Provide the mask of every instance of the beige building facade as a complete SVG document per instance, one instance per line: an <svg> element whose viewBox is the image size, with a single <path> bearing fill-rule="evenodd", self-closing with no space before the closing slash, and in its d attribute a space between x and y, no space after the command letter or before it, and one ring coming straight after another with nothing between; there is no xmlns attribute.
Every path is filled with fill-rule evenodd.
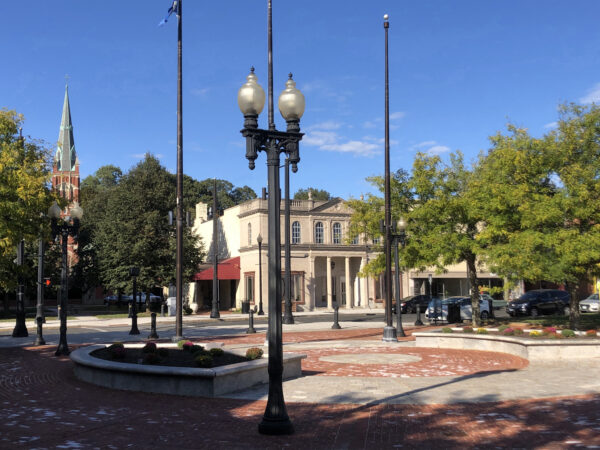
<svg viewBox="0 0 600 450"><path fill-rule="evenodd" d="M291 274L291 286L293 306L296 311L330 310L337 306L341 308L382 308L385 295L383 279L362 278L358 276L360 269L378 254L372 251L373 243L364 244L362 238L347 244L348 231L352 212L342 199L335 198L328 201L290 200ZM239 281L228 280L220 281L219 285L222 309L241 308L243 302L248 301L251 307L258 306L262 294L263 310L268 310L268 220L267 199L257 198L228 209L218 218L218 261L239 257ZM438 297L466 294L468 287L466 269L464 265L448 267L445 273L409 271L401 274L401 297L421 293L429 293L429 274L432 274L431 293ZM202 237L207 252L207 263L213 262L213 222L208 217L208 205L200 203L196 206L196 216L193 231ZM196 308L207 305L206 289L192 284L190 303ZM281 265L283 282L285 266L284 256L284 201L281 205L281 242L282 246ZM480 275L483 284L498 285L502 281L492 274L483 271ZM259 235L263 238L260 253L257 239ZM262 287L260 281L259 271L262 271Z"/></svg>

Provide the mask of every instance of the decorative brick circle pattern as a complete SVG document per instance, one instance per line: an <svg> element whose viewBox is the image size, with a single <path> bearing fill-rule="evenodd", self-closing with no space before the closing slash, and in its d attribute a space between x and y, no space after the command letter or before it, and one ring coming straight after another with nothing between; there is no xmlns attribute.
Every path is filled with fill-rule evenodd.
<svg viewBox="0 0 600 450"><path fill-rule="evenodd" d="M18 361L18 369L4 373L5 388L10 389L10 398L0 398L0 449L62 448L93 449L149 449L347 449L535 448L557 449L600 446L600 395L593 395L554 399L468 404L438 405L374 405L289 403L287 409L296 431L292 436L263 436L256 431L267 404L263 401L183 397L112 390L84 383L74 377L71 362L65 357L57 358L53 356L54 349L45 348L0 348L0 362ZM41 381L48 376L61 381L48 383ZM36 379L41 383L19 383L26 379Z"/></svg>
<svg viewBox="0 0 600 450"><path fill-rule="evenodd" d="M460 376L477 373L494 371L517 370L528 366L527 360L509 354L483 351L446 349L390 347L306 349L299 350L307 355L307 359L303 360L302 367L304 372L311 374L325 376L356 377L386 377L393 378L447 376ZM408 363L370 364L337 363L323 360L323 356L356 354L358 359L362 353L376 353L401 354L419 357L420 361Z"/></svg>

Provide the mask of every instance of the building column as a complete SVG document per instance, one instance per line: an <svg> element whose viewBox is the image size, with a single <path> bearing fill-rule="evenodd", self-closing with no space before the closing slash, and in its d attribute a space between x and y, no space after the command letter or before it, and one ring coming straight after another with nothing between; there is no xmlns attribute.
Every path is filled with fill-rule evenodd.
<svg viewBox="0 0 600 450"><path fill-rule="evenodd" d="M368 307L368 299L367 290L368 278L364 277L360 279L360 304L362 308ZM363 271L366 265L366 257L361 257L360 271Z"/></svg>
<svg viewBox="0 0 600 450"><path fill-rule="evenodd" d="M346 295L346 308L351 310L353 301L353 286L351 282L350 273L350 258L345 256L345 273Z"/></svg>
<svg viewBox="0 0 600 450"><path fill-rule="evenodd" d="M332 287L332 283L331 276L332 278L331 264L331 257L327 255L326 262L326 279L327 301L327 308L330 310L334 309L333 308Z"/></svg>
<svg viewBox="0 0 600 450"><path fill-rule="evenodd" d="M316 288L315 265L315 258L310 256L309 265L309 271L308 288L309 286L308 293L308 304L307 306L310 311L314 311L316 304Z"/></svg>

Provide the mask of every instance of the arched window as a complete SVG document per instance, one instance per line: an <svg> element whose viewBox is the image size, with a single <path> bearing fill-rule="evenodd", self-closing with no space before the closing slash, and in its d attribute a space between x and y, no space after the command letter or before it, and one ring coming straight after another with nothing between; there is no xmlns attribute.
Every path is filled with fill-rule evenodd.
<svg viewBox="0 0 600 450"><path fill-rule="evenodd" d="M333 224L332 239L334 244L341 244L342 236L342 231L341 224L337 222Z"/></svg>
<svg viewBox="0 0 600 450"><path fill-rule="evenodd" d="M251 246L252 244L252 230L251 223L248 223L248 246Z"/></svg>
<svg viewBox="0 0 600 450"><path fill-rule="evenodd" d="M315 225L315 243L320 244L324 243L323 242L323 223L318 221Z"/></svg>
<svg viewBox="0 0 600 450"><path fill-rule="evenodd" d="M294 244L299 244L300 242L300 235L301 229L300 224L298 221L294 221L292 225L292 239L291 243Z"/></svg>

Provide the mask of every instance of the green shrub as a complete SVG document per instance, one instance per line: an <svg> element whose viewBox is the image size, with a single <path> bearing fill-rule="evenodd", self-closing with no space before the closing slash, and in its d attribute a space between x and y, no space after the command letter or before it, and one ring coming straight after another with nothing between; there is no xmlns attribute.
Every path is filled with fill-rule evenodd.
<svg viewBox="0 0 600 450"><path fill-rule="evenodd" d="M565 329L561 331L562 336L563 336L567 338L575 337L576 335L574 331L573 330Z"/></svg>
<svg viewBox="0 0 600 450"><path fill-rule="evenodd" d="M213 357L218 357L223 356L224 352L221 348L213 348L209 350L210 355Z"/></svg>
<svg viewBox="0 0 600 450"><path fill-rule="evenodd" d="M476 334L488 334L488 330L484 328L479 328L476 330Z"/></svg>
<svg viewBox="0 0 600 450"><path fill-rule="evenodd" d="M190 353L195 354L195 353L203 351L204 349L205 348L200 345L192 345L189 349ZM185 345L184 348L185 349L186 349Z"/></svg>
<svg viewBox="0 0 600 450"><path fill-rule="evenodd" d="M250 360L258 359L262 357L263 353L263 350L257 347L252 347L247 350L246 354L246 358Z"/></svg>
<svg viewBox="0 0 600 450"><path fill-rule="evenodd" d="M191 315L193 311L189 306L185 306L184 305L183 310L186 315Z"/></svg>
<svg viewBox="0 0 600 450"><path fill-rule="evenodd" d="M464 328L463 326L463 332L466 333L472 333L474 332L473 328L469 326L465 326Z"/></svg>
<svg viewBox="0 0 600 450"><path fill-rule="evenodd" d="M183 349L184 344L188 342L190 342L190 344L192 344L191 341L185 340L181 340L177 342L177 344L178 348Z"/></svg>
<svg viewBox="0 0 600 450"><path fill-rule="evenodd" d="M143 362L145 364L156 364L160 362L160 358L157 353L151 352L153 353L147 353L144 355Z"/></svg>
<svg viewBox="0 0 600 450"><path fill-rule="evenodd" d="M443 327L441 331L444 333L453 333L453 332L452 328L448 327Z"/></svg>
<svg viewBox="0 0 600 450"><path fill-rule="evenodd" d="M523 329L521 328L514 328L514 335L523 335L524 333Z"/></svg>
<svg viewBox="0 0 600 450"><path fill-rule="evenodd" d="M113 359L121 359L125 358L126 352L124 345L120 342L112 344L108 347L107 348L110 354Z"/></svg>
<svg viewBox="0 0 600 450"><path fill-rule="evenodd" d="M124 348L124 347L123 343L119 342L116 342L107 347L108 351L113 350L117 348Z"/></svg>
<svg viewBox="0 0 600 450"><path fill-rule="evenodd" d="M203 367L212 367L213 363L213 357L208 354L200 354L195 358L195 362L198 366Z"/></svg>
<svg viewBox="0 0 600 450"><path fill-rule="evenodd" d="M505 331L505 330L511 328L507 325L501 325L498 329L499 332L501 333Z"/></svg>
<svg viewBox="0 0 600 450"><path fill-rule="evenodd" d="M154 353L157 351L157 347L155 343L151 342L149 342L142 348L142 352L145 353Z"/></svg>
<svg viewBox="0 0 600 450"><path fill-rule="evenodd" d="M157 353L160 357L167 357L169 354L169 350L166 348L158 348Z"/></svg>

